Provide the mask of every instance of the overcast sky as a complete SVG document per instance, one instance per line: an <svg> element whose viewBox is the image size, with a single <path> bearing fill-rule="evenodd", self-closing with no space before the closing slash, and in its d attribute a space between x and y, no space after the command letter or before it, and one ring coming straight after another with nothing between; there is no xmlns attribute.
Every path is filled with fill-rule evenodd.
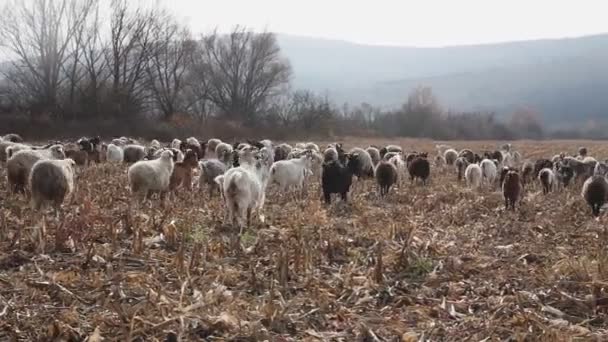
<svg viewBox="0 0 608 342"><path fill-rule="evenodd" d="M225 32L237 24L243 25L259 30L267 29L274 32L346 40L362 43L419 46L434 46L471 44L543 38L570 37L608 32L608 3L603 0L414 0L220 0L161 0L176 11L179 16L188 22L195 32L202 32L217 27Z"/></svg>

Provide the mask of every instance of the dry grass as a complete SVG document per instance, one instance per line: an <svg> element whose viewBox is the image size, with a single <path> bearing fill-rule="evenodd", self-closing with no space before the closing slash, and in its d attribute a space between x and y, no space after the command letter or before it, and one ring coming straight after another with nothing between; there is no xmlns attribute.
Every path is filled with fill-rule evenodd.
<svg viewBox="0 0 608 342"><path fill-rule="evenodd" d="M372 180L356 184L350 204L336 203L326 209L321 203L318 184L313 184L305 200L296 203L288 196L269 190L265 226L257 223L239 239L232 230L222 225L223 212L218 198L209 199L206 192L181 194L164 208L156 206L138 212L130 210L125 168L102 165L79 171L76 199L66 207L62 221L34 216L23 198L7 194L6 182L0 181L0 340L102 340L171 341L175 340L288 341L319 341L516 340L601 340L607 335L608 278L606 218L596 223L576 188L545 197L537 185L527 189L523 205L515 212L505 212L500 192L472 191L457 183L453 171L433 170L429 187L401 184L385 201L378 199ZM589 142L519 142L515 145L528 157L546 157L563 150L572 152L583 143L593 156L608 157L608 145ZM402 140L405 149L433 152L432 141ZM496 147L495 141L451 144L477 150ZM363 146L376 142L349 139L346 144Z"/></svg>

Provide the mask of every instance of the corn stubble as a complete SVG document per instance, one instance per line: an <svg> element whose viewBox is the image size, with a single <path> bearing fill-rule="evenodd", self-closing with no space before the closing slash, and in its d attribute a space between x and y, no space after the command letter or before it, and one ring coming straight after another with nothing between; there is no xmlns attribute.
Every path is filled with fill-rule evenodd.
<svg viewBox="0 0 608 342"><path fill-rule="evenodd" d="M425 187L402 180L382 199L373 179L357 184L349 202L323 206L318 181L313 182L303 200L293 201L293 197L270 188L265 209L266 224L257 222L241 236L223 223L223 208L218 196L210 199L207 191L182 192L161 207L157 201L141 210L131 207L124 166L100 165L78 171L76 197L63 207L61 219L33 214L24 198L8 194L5 180L0 183L0 339L45 340L195 340L390 341L447 340L598 340L607 333L608 236L605 217L593 221L577 187L545 196L537 183L526 187L524 200L515 212L505 211L500 191L470 190L457 183L455 171L432 168L430 183ZM572 142L519 142L518 147L525 157L544 157L579 146ZM399 143L410 150L434 152L432 141L404 140ZM477 149L496 147L495 142L453 143L453 147ZM585 143L595 155L608 156L608 149L597 143ZM346 145L363 147L380 141L345 140Z"/></svg>

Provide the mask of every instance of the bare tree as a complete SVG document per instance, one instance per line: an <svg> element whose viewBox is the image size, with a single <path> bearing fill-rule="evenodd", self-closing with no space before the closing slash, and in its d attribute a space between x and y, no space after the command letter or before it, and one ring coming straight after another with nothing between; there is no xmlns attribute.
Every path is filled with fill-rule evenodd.
<svg viewBox="0 0 608 342"><path fill-rule="evenodd" d="M116 106L114 113L120 115L139 111L143 105L146 99L145 69L149 59L153 32L157 11L138 7L131 11L127 4L127 0L112 0L111 7L110 32L110 40L109 45L105 52L105 58L110 70L111 90L114 102Z"/></svg>
<svg viewBox="0 0 608 342"><path fill-rule="evenodd" d="M191 56L195 50L196 42L192 40L189 30L178 23L174 17L166 12L156 20L152 35L149 58L146 68L148 79L148 85L153 101L165 120L169 120L174 113L184 111L187 105L184 99L185 78L189 65L192 60Z"/></svg>
<svg viewBox="0 0 608 342"><path fill-rule="evenodd" d="M56 114L60 112L59 92L67 79L63 67L69 58L73 57L74 41L76 34L82 30L83 25L95 2L94 0L30 0L20 1L14 0L6 4L0 23L0 44L10 52L12 58L6 76L10 83L33 103L34 112L47 112Z"/></svg>
<svg viewBox="0 0 608 342"><path fill-rule="evenodd" d="M203 61L209 83L208 96L209 100L219 108L223 114L231 118L249 120L254 119L269 97L276 95L289 81L291 73L290 63L280 55L280 49L273 33L254 33L238 27L231 34L226 35L213 34L203 38Z"/></svg>

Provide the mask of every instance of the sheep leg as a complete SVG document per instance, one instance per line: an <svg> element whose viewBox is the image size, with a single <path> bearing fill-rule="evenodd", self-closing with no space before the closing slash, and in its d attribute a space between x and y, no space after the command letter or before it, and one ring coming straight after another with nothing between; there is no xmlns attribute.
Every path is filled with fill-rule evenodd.
<svg viewBox="0 0 608 342"><path fill-rule="evenodd" d="M329 205L331 201L331 194L328 192L324 192L323 195L325 204Z"/></svg>
<svg viewBox="0 0 608 342"><path fill-rule="evenodd" d="M347 202L347 194L349 193L345 192L342 192L341 195L342 200L345 202Z"/></svg>
<svg viewBox="0 0 608 342"><path fill-rule="evenodd" d="M247 229L250 229L251 225L251 219L252 209L249 207L248 206L246 214L247 218L247 226L246 224ZM242 229L241 232L242 234Z"/></svg>

